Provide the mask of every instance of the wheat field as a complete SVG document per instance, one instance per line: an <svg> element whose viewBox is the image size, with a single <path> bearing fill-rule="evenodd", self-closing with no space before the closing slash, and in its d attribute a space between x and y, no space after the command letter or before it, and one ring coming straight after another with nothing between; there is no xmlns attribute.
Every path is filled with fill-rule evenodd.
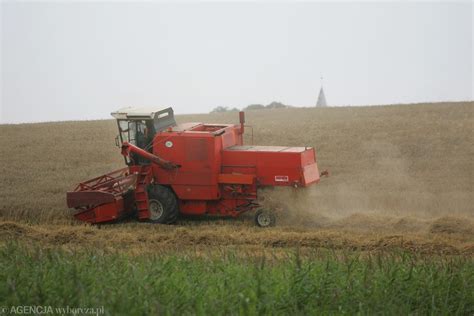
<svg viewBox="0 0 474 316"><path fill-rule="evenodd" d="M65 192L74 188L76 183L122 167L124 162L114 143L117 128L113 120L9 125L0 125L0 264L0 306L88 306L105 315L268 315L411 314L470 315L474 313L474 249L473 144L474 102L365 107L311 108L247 111L247 123L253 126L253 144L265 145L312 146L316 148L319 167L330 171L330 177L306 189L283 188L262 190L263 204L278 211L277 226L265 229L254 226L251 212L236 219L182 218L174 225L160 225L129 220L114 224L90 225L75 221L66 207ZM238 122L238 113L226 113L177 116L177 121ZM251 128L247 128L246 142L252 142Z"/></svg>
<svg viewBox="0 0 474 316"><path fill-rule="evenodd" d="M328 169L331 175L310 188L297 190L289 188L261 191L266 203L279 209L277 228L262 232L255 228L250 214L238 220L186 219L171 227L141 223L123 223L106 228L128 237L136 229L162 234L174 233L179 230L197 238L214 240L212 231L218 229L220 235L234 236L235 244L248 244L253 247L274 242L275 236L282 236L281 244L291 246L306 238L310 245L321 244L315 240L332 239L338 242L364 246L360 238L367 237L366 247L389 236L402 237L417 241L422 246L434 242L440 243L444 250L454 248L458 251L472 253L474 249L473 138L474 102L361 107L305 108L248 111L246 142L261 145L312 146L316 148L319 170ZM0 216L3 234L17 237L16 230L28 230L31 224L37 225L33 230L63 231L73 229L80 234L90 229L75 221L66 206L65 193L79 182L122 167L123 160L114 141L117 130L115 121L111 120L5 125L0 126L0 168L1 173L0 194ZM177 116L177 122L190 122L237 123L239 115L235 112ZM22 234L24 238L37 239L38 234ZM255 243L248 241L253 238L264 241ZM239 238L240 233L252 236Z"/></svg>

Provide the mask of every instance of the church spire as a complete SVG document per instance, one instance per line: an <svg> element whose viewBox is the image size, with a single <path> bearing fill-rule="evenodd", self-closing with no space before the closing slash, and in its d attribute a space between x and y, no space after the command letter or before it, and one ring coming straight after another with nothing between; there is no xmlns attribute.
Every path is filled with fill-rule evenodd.
<svg viewBox="0 0 474 316"><path fill-rule="evenodd" d="M321 76L321 87L319 93L318 99L317 100L316 107L327 107L327 105L325 95L323 88L323 79Z"/></svg>

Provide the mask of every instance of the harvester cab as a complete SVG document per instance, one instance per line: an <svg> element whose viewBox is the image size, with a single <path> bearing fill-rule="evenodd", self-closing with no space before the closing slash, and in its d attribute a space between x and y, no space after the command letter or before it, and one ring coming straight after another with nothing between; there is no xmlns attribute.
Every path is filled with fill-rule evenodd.
<svg viewBox="0 0 474 316"><path fill-rule="evenodd" d="M321 174L316 163L316 154L313 147L261 146L245 145L243 136L245 120L244 111L239 114L240 124L215 124L193 123L176 124L172 109L152 110L133 108L124 108L110 114L116 118L119 130L118 142L127 165L126 167L78 184L74 190L67 193L67 205L75 210L74 215L77 219L91 223L111 222L124 217L134 217L140 220L163 224L174 223L181 214L191 216L209 215L237 217L248 211L255 211L255 223L261 227L272 226L275 222L275 216L271 211L263 209L258 202L258 192L261 187L283 186L303 188L319 182Z"/></svg>
<svg viewBox="0 0 474 316"><path fill-rule="evenodd" d="M129 107L125 107L111 113L111 114L115 119L116 117L119 133L116 139L116 144L118 148L125 142L129 143L151 153L153 139L157 132L160 132L169 128L176 126L176 122L174 118L174 110L170 107L158 111L153 109ZM148 164L148 160L137 154L133 153L129 156L124 156L125 162L128 165Z"/></svg>

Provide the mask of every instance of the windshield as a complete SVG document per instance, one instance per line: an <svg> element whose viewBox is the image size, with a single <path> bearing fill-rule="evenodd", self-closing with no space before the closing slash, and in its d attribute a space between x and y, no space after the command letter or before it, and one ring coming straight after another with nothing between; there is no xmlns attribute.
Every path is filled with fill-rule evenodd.
<svg viewBox="0 0 474 316"><path fill-rule="evenodd" d="M121 120L119 122L119 130L122 142L130 142L129 133L129 121L125 121Z"/></svg>
<svg viewBox="0 0 474 316"><path fill-rule="evenodd" d="M151 123L149 124L152 128L147 128L146 121L131 121L119 120L118 122L120 135L122 142L128 142L132 144L136 145L141 148L144 148L152 139L153 134L154 136L154 131Z"/></svg>

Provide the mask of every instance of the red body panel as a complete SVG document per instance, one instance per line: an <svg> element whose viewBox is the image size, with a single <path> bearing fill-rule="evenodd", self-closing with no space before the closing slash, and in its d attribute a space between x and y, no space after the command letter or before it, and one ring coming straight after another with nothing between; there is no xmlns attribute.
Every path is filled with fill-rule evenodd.
<svg viewBox="0 0 474 316"><path fill-rule="evenodd" d="M237 144L241 144L242 138L237 127L230 125L210 125L196 124L186 131L179 127L175 130L160 133L155 137L153 145L153 153L180 166L180 168L173 170L166 170L156 165L153 166L153 172L158 182L172 187L179 199L188 200L217 200L222 196L218 185L219 175L221 173L222 149Z"/></svg>
<svg viewBox="0 0 474 316"><path fill-rule="evenodd" d="M237 173L252 174L256 176L258 186L306 186L319 181L319 175L315 159L314 148L296 147L247 146L233 146L223 151L223 156L222 165L223 173Z"/></svg>
<svg viewBox="0 0 474 316"><path fill-rule="evenodd" d="M153 145L153 154L181 166L175 170L165 170L157 165L153 165L153 173L155 177L155 182L171 186L180 201L180 212L186 214L216 214L237 216L246 206L250 209L254 207L253 203L257 196L257 188L261 186L306 186L319 182L319 174L315 159L314 148L295 147L242 146L241 126L235 125L216 125L188 124L159 134L155 137Z"/></svg>

